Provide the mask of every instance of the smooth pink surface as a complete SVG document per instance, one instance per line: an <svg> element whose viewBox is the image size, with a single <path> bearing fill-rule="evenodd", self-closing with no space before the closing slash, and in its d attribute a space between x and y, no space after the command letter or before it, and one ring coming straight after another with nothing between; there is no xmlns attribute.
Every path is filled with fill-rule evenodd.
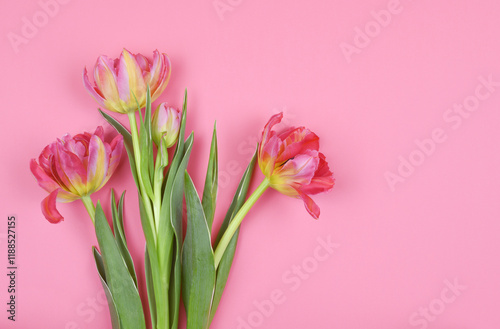
<svg viewBox="0 0 500 329"><path fill-rule="evenodd" d="M172 80L159 100L180 107L184 88L189 92L188 130L195 130L195 144L189 169L197 186L202 187L213 122L218 120L221 184L216 226L220 223L261 129L273 113L283 110L290 124L305 125L321 137L321 147L336 175L336 185L331 193L314 197L322 211L319 221L311 219L301 202L269 190L245 219L228 284L212 328L288 328L391 329L414 328L453 329L497 329L500 325L500 206L500 135L500 90L498 82L487 89L480 80L500 81L499 8L498 1L339 1L267 1L217 0L218 10L211 1L120 1L74 0L48 8L53 17L40 14L46 0L5 2L1 11L2 57L2 104L0 193L1 217L0 328L111 328L91 253L96 238L81 202L58 206L66 221L51 226L41 215L40 202L46 195L31 175L27 164L44 146L65 133L87 132L104 123L81 81L82 67L91 67L100 53L116 57L123 47L150 56L155 48L170 55L172 63ZM127 191L126 227L133 255L142 273L143 240L132 178L125 160L107 186ZM7 321L6 304L6 216L17 215L18 263L17 322ZM37 31L24 28L26 42L14 48L9 40L34 19L41 26ZM109 195L105 188L93 196L108 204ZM317 239L336 243L327 254ZM403 174L391 189L386 177ZM473 112L456 107L464 102ZM367 28L370 36L361 36L359 30ZM406 161L419 164L412 171Z"/></svg>

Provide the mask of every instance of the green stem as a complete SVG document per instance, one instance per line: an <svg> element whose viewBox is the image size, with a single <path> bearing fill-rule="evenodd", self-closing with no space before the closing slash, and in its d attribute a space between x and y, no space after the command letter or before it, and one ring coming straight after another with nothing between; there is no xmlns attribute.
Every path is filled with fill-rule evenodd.
<svg viewBox="0 0 500 329"><path fill-rule="evenodd" d="M149 218L149 222L151 226L154 240L154 244L156 245L156 230L154 222L155 220L150 201L148 196L146 195L143 180L141 173L141 165L139 139L139 134L137 128L137 124L135 114L133 111L132 113L128 113L128 116L130 124L134 154L136 165L137 176L139 184L139 193L143 201L144 206Z"/></svg>
<svg viewBox="0 0 500 329"><path fill-rule="evenodd" d="M224 234L219 242L215 251L214 257L215 261L215 268L217 269L224 253L234 234L239 227L243 219L255 203L266 190L269 186L269 182L266 177L262 182L252 194L245 202L229 224Z"/></svg>
<svg viewBox="0 0 500 329"><path fill-rule="evenodd" d="M130 124L138 182L139 182L139 194L143 201L152 231L154 240L152 246L147 240L148 247L157 248L157 236L161 205L161 191L162 173L160 159L161 154L158 153L155 165L155 172L153 184L153 197L152 201L145 191L143 179L141 172L141 165L139 135L137 128L135 113L128 114ZM156 271L152 270L153 282L153 289L155 293L156 311L156 329L168 329L170 325L169 323L168 286L168 282L163 282L162 277L162 273L158 276ZM161 267L157 259L152 258L153 253L149 253L150 261L153 267Z"/></svg>
<svg viewBox="0 0 500 329"><path fill-rule="evenodd" d="M164 168L161 163L161 150L157 149L157 155L155 163L155 167L153 187L153 193L154 197L153 204L155 218L157 219L155 222L156 226L156 230L158 233L159 228L161 204L161 190L163 179L163 170Z"/></svg>
<svg viewBox="0 0 500 329"><path fill-rule="evenodd" d="M94 225L95 225L95 208L93 203L89 195L81 197L81 201L82 201Z"/></svg>

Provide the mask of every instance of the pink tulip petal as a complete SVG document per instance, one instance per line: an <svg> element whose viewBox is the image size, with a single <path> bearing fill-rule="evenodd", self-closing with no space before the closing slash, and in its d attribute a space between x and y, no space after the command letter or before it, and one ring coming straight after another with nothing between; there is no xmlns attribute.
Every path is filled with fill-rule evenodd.
<svg viewBox="0 0 500 329"><path fill-rule="evenodd" d="M98 137L102 140L104 140L104 130L102 126L98 126L95 131L93 135L99 136ZM89 142L91 138L91 135L89 135Z"/></svg>
<svg viewBox="0 0 500 329"><path fill-rule="evenodd" d="M100 105L104 107L105 101L104 97L103 96L97 88L91 84L88 77L88 73L86 68L84 68L83 75L83 80L84 86L91 95Z"/></svg>
<svg viewBox="0 0 500 329"><path fill-rule="evenodd" d="M54 158L54 165L58 176L64 184L67 191L77 195L85 195L86 189L87 177L85 167L81 159L76 155L68 150L61 144L57 144L57 152Z"/></svg>
<svg viewBox="0 0 500 329"><path fill-rule="evenodd" d="M308 150L301 154L298 155L294 158L289 160L282 166L278 168L273 172L273 176L271 178L271 184L273 179L277 178L281 181L285 181L286 184L296 186L309 184L314 176L319 164L318 152L313 150Z"/></svg>
<svg viewBox="0 0 500 329"><path fill-rule="evenodd" d="M273 115L265 126L263 130L261 140L259 144L258 153L258 158L259 166L265 176L269 178L272 174L275 164L279 148L280 150L281 142L276 136L276 132L272 131L273 126L277 124L281 121L283 117L283 112Z"/></svg>
<svg viewBox="0 0 500 329"><path fill-rule="evenodd" d="M82 146L87 150L89 145L90 139L92 135L90 133L86 132L84 133L75 135L73 138L74 142ZM82 153L88 153L85 151L86 152L82 152L80 149L79 151L78 150L79 154Z"/></svg>
<svg viewBox="0 0 500 329"><path fill-rule="evenodd" d="M318 219L320 215L320 209L318 205L306 194L299 191L298 190L299 196L303 201L305 206L305 207L308 212L314 219Z"/></svg>
<svg viewBox="0 0 500 329"><path fill-rule="evenodd" d="M115 103L120 101L120 97L117 86L116 81L116 74L113 66L113 62L105 56L100 56L97 61L94 72L94 79L98 89L102 95L105 100L104 103L107 104L111 102Z"/></svg>
<svg viewBox="0 0 500 329"><path fill-rule="evenodd" d="M283 113L281 111L280 113L273 115L265 126L263 131L262 134L260 146L262 148L268 141L271 136L275 134L272 130L272 129L276 124L280 123L283 117Z"/></svg>
<svg viewBox="0 0 500 329"><path fill-rule="evenodd" d="M144 73L149 73L150 67L149 62L147 58L141 54L137 54L136 53L135 58L143 74L144 77ZM148 81L150 79L145 79L145 81Z"/></svg>
<svg viewBox="0 0 500 329"><path fill-rule="evenodd" d="M39 165L34 158L30 162L30 169L33 174L35 177L40 187L41 187L45 190L50 193L55 190L59 188L59 186Z"/></svg>
<svg viewBox="0 0 500 329"><path fill-rule="evenodd" d="M41 206L42 212L46 219L51 223L55 224L60 222L64 219L63 218L56 208L56 201L59 190L60 189L57 189L53 191L41 202Z"/></svg>
<svg viewBox="0 0 500 329"><path fill-rule="evenodd" d="M159 97L166 87L169 81L171 73L171 64L170 60L166 54L161 54L155 49L153 63L151 67L150 74L150 79L149 83L151 91L151 97L152 101L156 100Z"/></svg>
<svg viewBox="0 0 500 329"><path fill-rule="evenodd" d="M335 180L332 173L329 168L325 156L321 153L319 153L319 158L320 160L317 171L316 171L314 176L310 183L301 187L301 191L307 194L312 195L324 192L330 191L333 187L335 183Z"/></svg>
<svg viewBox="0 0 500 329"><path fill-rule="evenodd" d="M262 145L259 152L258 160L259 166L262 172L267 178L271 177L275 168L275 163L277 156L279 148L280 148L281 142L276 136L272 136L267 142L267 143Z"/></svg>
<svg viewBox="0 0 500 329"><path fill-rule="evenodd" d="M47 145L42 151L40 155L39 154L38 162L41 168L49 175L50 175L51 170L50 165L49 158L52 153L51 149L52 147L52 145Z"/></svg>
<svg viewBox="0 0 500 329"><path fill-rule="evenodd" d="M109 179L116 169L121 159L121 158L123 151L123 139L122 135L117 135L112 141L110 144L111 152L109 160L109 167L104 181L101 185L101 186L105 184Z"/></svg>
<svg viewBox="0 0 500 329"><path fill-rule="evenodd" d="M295 129L287 131L286 134L280 134L279 137L283 142L279 157L276 161L277 163L281 163L293 158L298 154L302 153L306 150L319 150L319 137L315 134L311 132L303 127L300 127Z"/></svg>

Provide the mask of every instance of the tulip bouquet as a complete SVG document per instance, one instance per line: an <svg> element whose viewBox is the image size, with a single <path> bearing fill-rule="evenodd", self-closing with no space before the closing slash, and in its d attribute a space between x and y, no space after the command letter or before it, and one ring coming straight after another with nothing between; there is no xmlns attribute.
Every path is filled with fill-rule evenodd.
<svg viewBox="0 0 500 329"><path fill-rule="evenodd" d="M87 70L82 71L84 86L103 109L128 116L129 128L123 125L116 118L100 109L100 113L119 134L108 143L104 141L103 128L99 126L93 134L66 135L44 148L37 160L31 160L30 168L39 185L50 194L41 203L43 214L50 223L59 223L64 219L56 208L56 202L69 202L79 199L83 202L95 227L98 246L93 248L93 255L103 288L107 296L113 329L145 329L148 323L152 329L178 329L181 299L185 305L187 329L202 329L209 328L222 296L235 252L240 224L250 209L269 187L291 197L302 199L309 214L314 218L319 218L320 210L310 195L328 191L334 186L334 179L323 154L319 152L319 137L304 127L291 127L282 131L273 130L283 117L282 113L272 116L264 128L260 142L242 177L213 244L213 224L216 205L218 182L218 156L216 127L214 127L203 193L199 196L187 170L193 143L193 132L185 139L185 130L187 111L187 91L181 111L161 103L153 109L152 104L166 88L171 72L171 65L168 56L155 51L152 60L124 49L118 60L100 56L95 64L93 82L89 79ZM111 194L111 228L99 201L95 206L89 195L103 187L115 170L121 158L123 146L126 150L132 175L137 187L141 223L146 243L144 262L148 305L142 304L139 294L142 283L138 281L132 258L128 249L123 221L124 193L116 203L114 190ZM247 199L247 195L256 161L265 178ZM183 233L183 215L188 222ZM188 213L182 214L184 202ZM148 308L150 320L145 321Z"/></svg>

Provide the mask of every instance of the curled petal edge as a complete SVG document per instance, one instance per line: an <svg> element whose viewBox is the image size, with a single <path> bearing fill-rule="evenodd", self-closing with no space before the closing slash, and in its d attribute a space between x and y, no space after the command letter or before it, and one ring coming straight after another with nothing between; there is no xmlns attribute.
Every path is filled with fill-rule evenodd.
<svg viewBox="0 0 500 329"><path fill-rule="evenodd" d="M58 193L60 189L55 189L57 190L52 191L46 198L42 200L41 205L41 209L44 216L50 223L55 224L56 224L64 220L63 216L57 211L56 206L56 202Z"/></svg>

